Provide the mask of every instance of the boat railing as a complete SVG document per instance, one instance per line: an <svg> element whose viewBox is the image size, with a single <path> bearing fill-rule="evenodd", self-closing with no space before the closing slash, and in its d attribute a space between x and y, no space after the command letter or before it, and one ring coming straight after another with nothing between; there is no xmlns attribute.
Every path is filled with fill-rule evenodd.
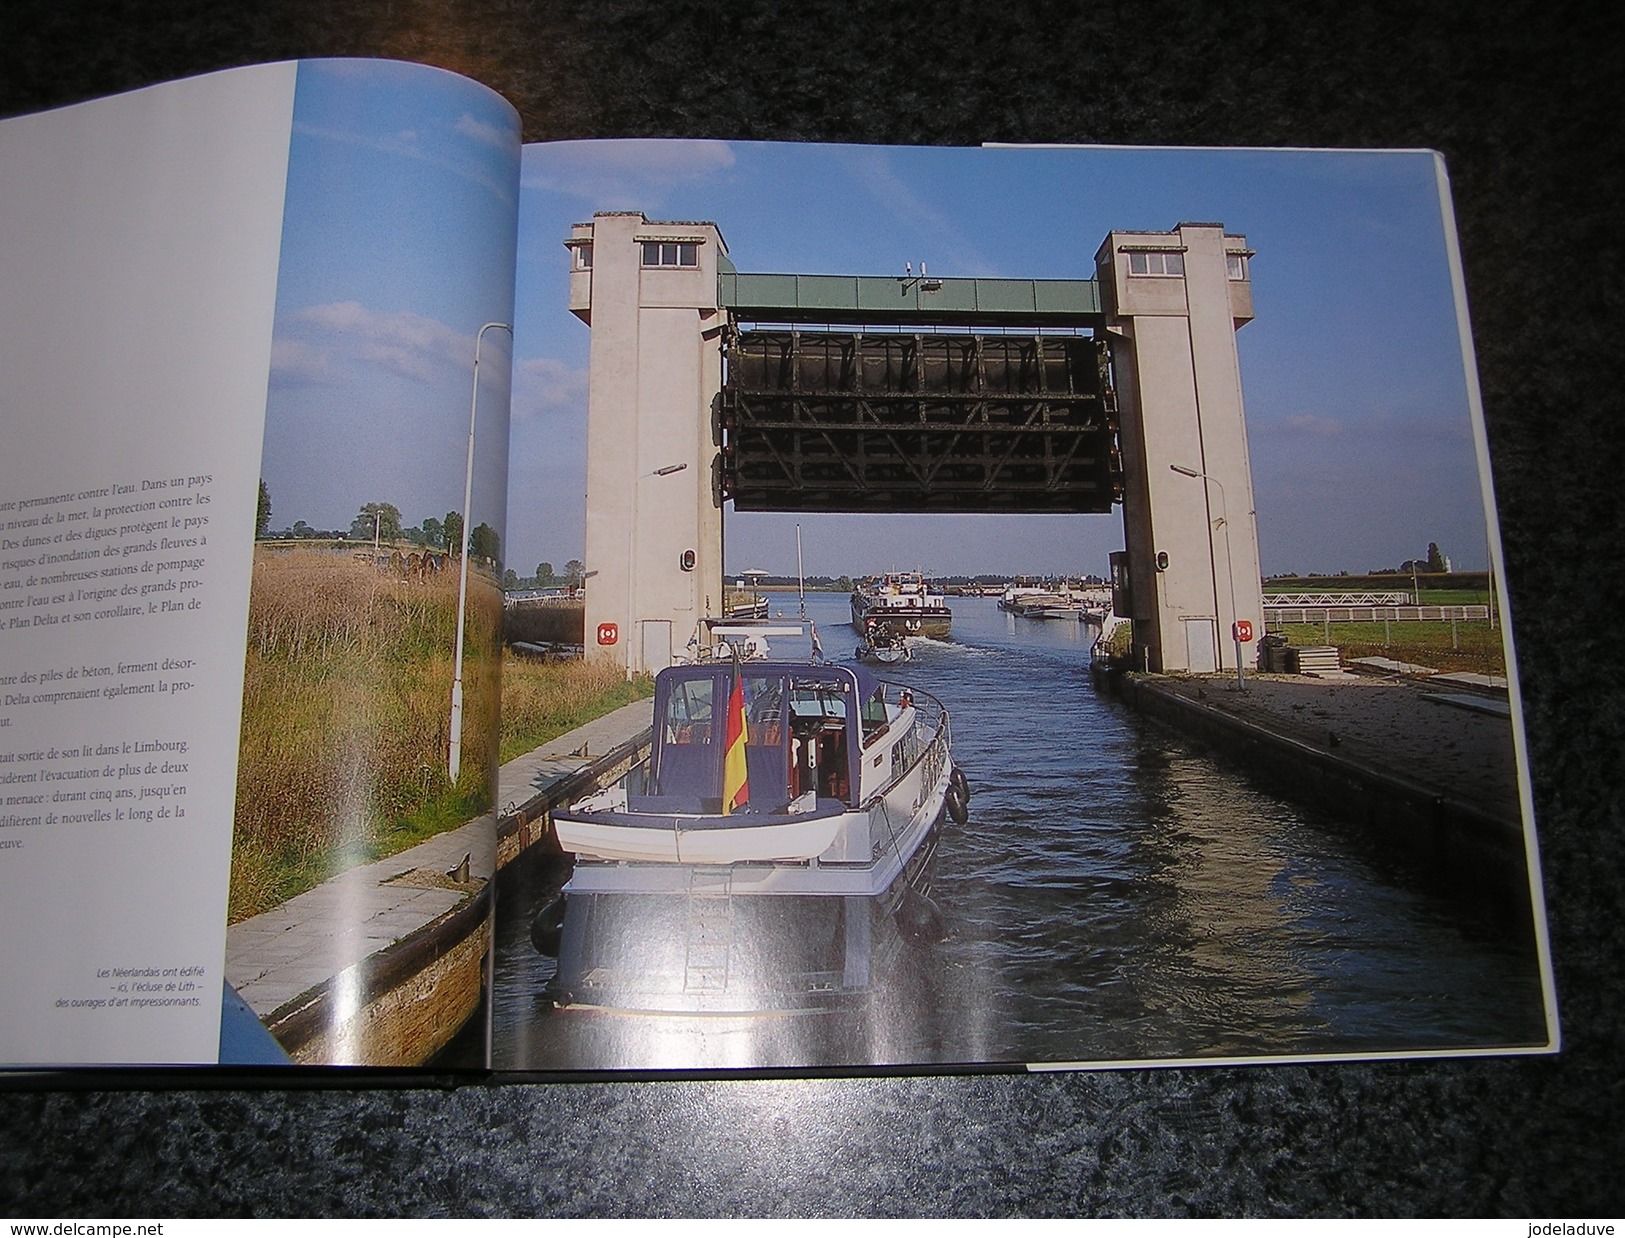
<svg viewBox="0 0 1625 1238"><path fill-rule="evenodd" d="M934 786L948 761L951 748L951 727L949 713L940 700L928 693L891 681L883 681L887 687L910 694L913 707L931 733L923 746L920 756L905 769L897 772L860 806L860 811L871 811L916 764L922 765L922 787Z"/></svg>

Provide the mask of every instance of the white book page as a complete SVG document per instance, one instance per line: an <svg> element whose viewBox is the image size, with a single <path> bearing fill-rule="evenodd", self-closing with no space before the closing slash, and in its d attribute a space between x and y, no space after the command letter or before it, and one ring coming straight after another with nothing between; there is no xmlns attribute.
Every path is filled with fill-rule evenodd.
<svg viewBox="0 0 1625 1238"><path fill-rule="evenodd" d="M11 1064L214 1063L218 1051L227 870L230 858L247 605L296 65L289 63L221 73L0 124L0 540L0 933L0 1062Z"/></svg>

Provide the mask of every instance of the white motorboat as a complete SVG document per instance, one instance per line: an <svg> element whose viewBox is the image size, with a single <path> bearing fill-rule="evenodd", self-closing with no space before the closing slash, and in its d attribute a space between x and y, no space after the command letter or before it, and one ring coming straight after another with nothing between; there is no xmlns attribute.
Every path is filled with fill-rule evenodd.
<svg viewBox="0 0 1625 1238"><path fill-rule="evenodd" d="M910 660L911 654L907 637L891 626L871 616L865 623L863 643L855 647L854 656L858 661L892 665Z"/></svg>
<svg viewBox="0 0 1625 1238"><path fill-rule="evenodd" d="M532 934L538 949L559 959L548 993L556 1006L664 1014L804 1013L828 1008L869 989L876 962L870 955L881 938L913 942L940 931L940 915L925 896L926 871L945 813L965 821L969 785L951 762L949 717L938 701L923 693L879 680L862 667L772 660L764 662L704 663L667 668L656 678L651 755L639 788L620 784L552 814L559 846L576 858L563 894L538 915Z"/></svg>
<svg viewBox="0 0 1625 1238"><path fill-rule="evenodd" d="M1021 607L1031 600L1054 596L1054 591L1042 586L1012 584L1002 591L998 605L1002 611L1019 613Z"/></svg>

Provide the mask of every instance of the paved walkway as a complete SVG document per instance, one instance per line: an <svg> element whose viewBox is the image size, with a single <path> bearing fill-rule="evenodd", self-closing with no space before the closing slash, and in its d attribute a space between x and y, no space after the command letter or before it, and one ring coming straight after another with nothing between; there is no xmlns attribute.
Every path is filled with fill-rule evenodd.
<svg viewBox="0 0 1625 1238"><path fill-rule="evenodd" d="M505 815L518 811L529 800L545 792L553 785L582 772L612 750L631 741L650 727L651 701L645 699L634 702L547 743L503 765L499 773L497 802Z"/></svg>
<svg viewBox="0 0 1625 1238"><path fill-rule="evenodd" d="M1345 675L1327 678L1270 674L1248 674L1245 693L1236 692L1234 679L1169 677L1155 681L1157 689L1170 692L1377 771L1405 779L1475 805L1508 822L1520 821L1519 787L1510 712L1505 697L1472 690L1459 676Z"/></svg>
<svg viewBox="0 0 1625 1238"><path fill-rule="evenodd" d="M263 1019L289 1001L429 923L477 894L494 871L494 820L489 814L388 858L351 869L263 914L232 925L227 932L226 979L252 1010Z"/></svg>
<svg viewBox="0 0 1625 1238"><path fill-rule="evenodd" d="M496 850L495 814L488 814L388 858L351 869L265 913L231 926L227 933L226 978L255 1014L263 1019L295 997L351 968L474 897L494 875ZM606 752L631 740L649 726L650 704L646 699L619 709L500 767L497 802L506 815L548 790L551 785L581 773Z"/></svg>

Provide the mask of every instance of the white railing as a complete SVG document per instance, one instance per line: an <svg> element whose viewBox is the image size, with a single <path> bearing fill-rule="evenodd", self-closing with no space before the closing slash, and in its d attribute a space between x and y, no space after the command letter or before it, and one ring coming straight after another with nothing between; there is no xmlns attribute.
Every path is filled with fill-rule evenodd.
<svg viewBox="0 0 1625 1238"><path fill-rule="evenodd" d="M1488 620L1490 610L1485 605L1468 606L1302 606L1265 605L1265 621L1267 625L1303 623L1346 622Z"/></svg>
<svg viewBox="0 0 1625 1238"><path fill-rule="evenodd" d="M1265 593L1263 600L1264 607L1347 606L1389 606L1414 604L1411 593L1404 591L1376 592L1362 592L1284 593Z"/></svg>

